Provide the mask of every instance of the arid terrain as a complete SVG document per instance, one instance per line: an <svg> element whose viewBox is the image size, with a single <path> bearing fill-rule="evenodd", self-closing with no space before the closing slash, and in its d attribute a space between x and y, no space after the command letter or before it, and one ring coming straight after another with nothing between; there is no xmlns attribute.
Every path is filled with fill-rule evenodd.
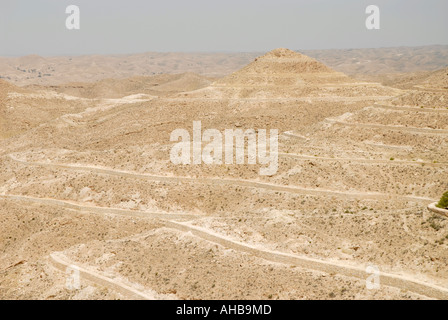
<svg viewBox="0 0 448 320"><path fill-rule="evenodd" d="M180 54L175 57L162 54L146 54L129 56L44 58L36 56L0 59L0 247L0 299L448 299L448 219L427 210L448 188L448 46L406 48L302 53L281 49L259 54ZM203 129L277 129L279 133L278 172L267 176L259 175L260 164L176 165L170 161L170 132L180 128L192 132L193 121L201 121ZM369 266L380 271L378 288L368 288ZM73 269L80 270L80 287L74 289L67 285ZM346 62L356 58L360 64Z"/></svg>
<svg viewBox="0 0 448 320"><path fill-rule="evenodd" d="M154 75L167 74L196 73L208 77L223 77L242 68L251 62L257 57L264 54L262 52L234 53L169 53L147 52L147 53L123 55L97 55L44 57L36 55L31 55L19 57L0 57L0 78L17 85L72 85L81 82L90 82L112 78L117 79L124 79L139 76L149 77ZM448 62L448 45L436 45L432 46L383 48L315 50L304 50L299 52L316 59L335 70L353 76L381 82L383 77L395 77L399 74L438 70L447 67Z"/></svg>

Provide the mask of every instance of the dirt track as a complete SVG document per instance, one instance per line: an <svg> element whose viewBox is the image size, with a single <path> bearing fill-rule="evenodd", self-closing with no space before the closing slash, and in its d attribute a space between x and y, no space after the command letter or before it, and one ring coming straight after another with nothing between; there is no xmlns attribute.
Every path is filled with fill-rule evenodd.
<svg viewBox="0 0 448 320"><path fill-rule="evenodd" d="M335 124L345 126L355 127L362 128L369 128L385 130L389 130L405 132L422 134L439 135L448 135L448 130L438 129L425 128L409 127L399 126L383 125L377 124L357 123L353 123L345 122L327 118L326 121Z"/></svg>
<svg viewBox="0 0 448 320"><path fill-rule="evenodd" d="M164 219L166 218L178 220L187 220L194 219L201 216L190 214L185 214L173 213L175 214L142 211L134 210L129 210L117 208L90 206L72 201L63 200L48 198L40 198L27 196L3 194L4 195L0 194L0 198L5 198L12 199L18 201L30 202L42 204L47 205L54 205L63 207L68 209L86 211L93 212L101 214L111 214L120 215L128 217L131 216L149 218L157 218Z"/></svg>
<svg viewBox="0 0 448 320"><path fill-rule="evenodd" d="M126 298L132 300L156 300L156 298L154 297L139 291L119 281L106 277L95 272L91 270L88 270L72 263L68 261L66 257L62 253L55 252L50 255L50 259L53 266L60 271L65 273L68 268L73 268L79 271L80 279L89 281L101 286L106 287L122 295Z"/></svg>
<svg viewBox="0 0 448 320"><path fill-rule="evenodd" d="M395 159L392 161L389 159L378 159L356 158L338 158L324 157L308 155L303 155L287 153L279 153L279 155L285 157L289 157L304 160L317 160L332 161L355 162L375 164L389 164L394 163L392 164L413 165L420 165L424 164L430 166L435 166L437 167L442 166L447 166L448 163L437 162L437 163L425 161L412 161Z"/></svg>
<svg viewBox="0 0 448 320"><path fill-rule="evenodd" d="M397 106L381 104L376 104L367 108L378 108L391 110L404 111L411 111L427 113L438 113L436 114L444 113L448 113L448 110L439 108L438 109L424 108L417 107L401 106Z"/></svg>
<svg viewBox="0 0 448 320"><path fill-rule="evenodd" d="M61 168L78 171L86 171L95 173L152 180L154 181L195 183L221 185L236 185L244 187L265 189L273 191L278 191L308 195L323 195L332 196L345 199L367 199L376 200L399 199L422 202L426 203L436 200L430 198L413 196L391 195L391 194L372 192L347 192L331 190L305 188L297 186L285 186L268 183L245 180L213 178L196 178L180 176L165 176L148 174L144 174L126 171L102 168L90 166L34 162L28 162L20 160L10 155L10 158L14 160L30 166L35 166Z"/></svg>

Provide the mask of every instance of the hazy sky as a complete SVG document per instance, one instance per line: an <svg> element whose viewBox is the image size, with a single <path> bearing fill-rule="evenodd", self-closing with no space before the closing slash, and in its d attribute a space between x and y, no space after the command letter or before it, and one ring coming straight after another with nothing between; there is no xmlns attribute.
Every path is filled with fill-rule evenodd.
<svg viewBox="0 0 448 320"><path fill-rule="evenodd" d="M24 55L28 54L57 55L136 53L149 51L230 52L266 51L279 47L285 47L296 50L340 48L360 48L448 44L448 0L268 0L105 0L0 0L0 55ZM365 23L367 16L365 9L370 3L380 7L381 17L380 30L367 30ZM68 16L65 12L66 7L72 4L80 7L80 30L68 30L65 26L65 21Z"/></svg>

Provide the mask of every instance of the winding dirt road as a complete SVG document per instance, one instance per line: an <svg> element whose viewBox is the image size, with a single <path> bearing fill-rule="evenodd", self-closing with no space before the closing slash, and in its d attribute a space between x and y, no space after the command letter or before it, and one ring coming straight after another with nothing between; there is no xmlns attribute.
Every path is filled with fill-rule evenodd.
<svg viewBox="0 0 448 320"><path fill-rule="evenodd" d="M340 121L328 118L324 121L331 123L344 126L363 128L369 128L385 130L400 131L405 132L422 134L441 135L448 136L448 130L442 129L421 128L415 127L396 126L388 125L373 124L361 123L353 123Z"/></svg>
<svg viewBox="0 0 448 320"><path fill-rule="evenodd" d="M116 208L92 206L72 201L49 198L42 198L20 195L0 194L0 198L6 199L10 199L18 201L36 203L46 205L53 205L77 211L86 211L101 214L111 214L124 216L128 217L131 216L143 218L170 219L179 220L189 220L198 218L200 215L177 213L167 213L153 212Z"/></svg>
<svg viewBox="0 0 448 320"><path fill-rule="evenodd" d="M106 277L95 272L91 270L88 270L72 263L61 253L55 252L50 255L50 260L53 266L60 271L65 273L68 268L79 271L79 274L81 281L87 280L96 284L110 289L120 294L130 300L156 300L156 297L139 291L117 280Z"/></svg>
<svg viewBox="0 0 448 320"><path fill-rule="evenodd" d="M397 159L393 160L387 159L378 159L356 158L336 158L315 156L309 155L305 155L286 153L279 153L280 156L293 158L303 160L322 160L327 161L350 162L356 162L374 164L386 164L391 165L395 164L412 165L420 165L425 164L425 165L438 167L443 166L447 166L448 162L436 162L438 163L423 161L417 161L401 160Z"/></svg>
<svg viewBox="0 0 448 320"><path fill-rule="evenodd" d="M399 106L389 105L379 104L375 104L372 106L367 107L364 109L371 108L373 109L378 108L391 110L402 111L414 111L418 113L422 112L425 113L438 113L436 114L444 113L448 113L448 109L437 108L433 109L427 108L414 107L406 106Z"/></svg>
<svg viewBox="0 0 448 320"><path fill-rule="evenodd" d="M81 165L35 162L29 162L15 158L14 156L10 155L13 160L29 166L38 166L50 168L60 168L77 171L85 171L93 173L110 175L134 178L164 182L179 182L209 184L225 186L237 186L262 189L306 195L325 196L332 196L345 199L356 199L383 200L400 199L428 203L436 200L424 197L387 194L388 193L348 191L341 191L322 189L315 189L296 186L290 186L273 184L269 183L238 179L220 178L199 178L180 176L165 176L149 174L145 174L127 171L103 168L93 166Z"/></svg>

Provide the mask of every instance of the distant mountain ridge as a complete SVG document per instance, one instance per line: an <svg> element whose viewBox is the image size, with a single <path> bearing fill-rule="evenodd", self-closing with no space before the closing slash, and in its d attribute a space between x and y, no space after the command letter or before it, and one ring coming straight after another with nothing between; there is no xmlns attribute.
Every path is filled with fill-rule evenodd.
<svg viewBox="0 0 448 320"><path fill-rule="evenodd" d="M39 84L44 85L53 85L74 82L93 82L104 79L111 78L121 79L136 76L148 76L167 73L195 73L211 77L223 77L242 68L264 53L257 52L247 53L161 53L147 52L147 53L124 55L98 55L51 57L42 57L35 55L14 58L10 57L0 57L0 78L19 85ZM300 52L323 63L336 71L350 75L359 74L373 75L380 74L438 70L448 66L448 45L435 45L433 46L363 49L305 50Z"/></svg>
<svg viewBox="0 0 448 320"><path fill-rule="evenodd" d="M448 67L448 45L434 45L432 46L406 47L374 48L368 49L345 49L323 50L309 50L303 51L303 53L319 60L337 70L351 75L356 74L372 74L403 73L421 71L432 71Z"/></svg>

